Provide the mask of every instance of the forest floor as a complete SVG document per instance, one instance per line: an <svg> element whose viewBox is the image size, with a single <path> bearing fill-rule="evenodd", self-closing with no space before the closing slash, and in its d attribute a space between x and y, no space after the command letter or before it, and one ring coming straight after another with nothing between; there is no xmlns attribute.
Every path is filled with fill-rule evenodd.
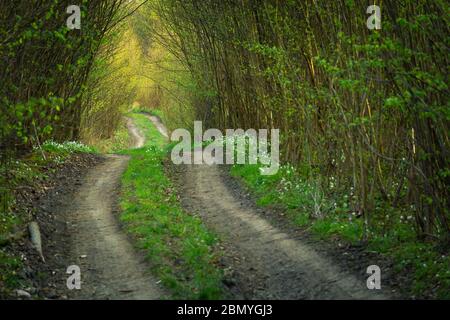
<svg viewBox="0 0 450 320"><path fill-rule="evenodd" d="M402 279L393 280L390 273L390 262L355 248L342 247L337 243L330 245L311 237L300 229L292 228L280 214L269 209L256 206L255 201L238 181L230 176L227 166L189 165L176 166L166 161L165 168L167 174L176 186L178 198L184 211L197 218L220 239L218 244L220 257L216 267L223 271L222 288L224 297L238 299L387 299L400 297L398 290ZM136 249L135 237L128 235L120 218L119 200L121 189L121 177L128 165L130 159L129 155L83 155L70 165L76 168L81 163L82 167L76 170L63 168L54 179L57 183L48 194L33 205L37 206L43 236L44 252L46 263L37 263L38 255L30 259L27 268L39 269L29 271L35 276L41 274L43 279L36 279L34 291L38 291L40 297L56 299L158 299L170 297L169 289L163 287L157 273L150 274L150 264L146 261L143 250ZM378 264L382 269L382 290L368 290L366 284L366 267L372 264ZM69 265L79 265L82 271L82 290L66 290L66 270ZM145 143L145 137L132 120L127 118L127 125L133 148L141 148ZM146 115L162 135L167 137L167 130L158 117Z"/></svg>

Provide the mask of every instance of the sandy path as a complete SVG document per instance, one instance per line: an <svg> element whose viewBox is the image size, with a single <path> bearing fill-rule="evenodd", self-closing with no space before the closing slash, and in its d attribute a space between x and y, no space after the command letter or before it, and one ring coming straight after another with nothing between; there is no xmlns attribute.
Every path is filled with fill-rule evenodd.
<svg viewBox="0 0 450 320"><path fill-rule="evenodd" d="M382 299L386 298L383 292L376 290L368 290L366 284L367 275L355 275L344 272L329 259L316 252L313 247L280 230L259 214L255 208L237 199L230 191L225 183L220 170L217 166L199 165L186 165L181 180L181 194L183 205L191 212L198 213L208 226L221 236L224 241L224 245L238 254L239 263L232 263L236 273L236 285L243 294L243 298L258 299Z"/></svg>
<svg viewBox="0 0 450 320"><path fill-rule="evenodd" d="M121 175L126 168L129 158L125 156L108 155L106 161L91 170L88 174L86 179L75 196L67 215L69 217L68 230L71 237L71 255L73 263L81 268L81 275L82 281L81 290L72 290L73 298L82 299L158 299L164 294L154 278L148 272L148 267L145 263L142 256L138 254L125 233L121 229L114 208ZM133 137L134 147L141 147L144 143L144 139L130 119L127 122L130 133Z"/></svg>

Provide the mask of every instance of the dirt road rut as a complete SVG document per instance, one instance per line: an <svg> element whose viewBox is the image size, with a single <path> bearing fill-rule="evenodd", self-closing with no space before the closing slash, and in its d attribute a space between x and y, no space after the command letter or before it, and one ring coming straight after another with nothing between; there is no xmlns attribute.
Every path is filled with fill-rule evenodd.
<svg viewBox="0 0 450 320"><path fill-rule="evenodd" d="M183 204L189 211L199 214L209 228L213 229L224 240L224 246L236 253L237 258L231 263L235 273L235 284L243 298L256 299L383 299L387 297L383 291L367 289L366 280L368 276L357 276L347 273L326 257L318 253L310 246L282 231L273 225L266 219L257 213L255 208L240 201L230 191L221 175L222 171L217 166L199 165L186 165L183 170L181 188L181 195Z"/></svg>
<svg viewBox="0 0 450 320"><path fill-rule="evenodd" d="M85 181L75 196L68 213L68 230L71 237L71 250L70 254L74 265L80 266L82 282L80 290L72 290L73 298L84 299L158 299L164 294L162 289L157 285L157 281L149 273L142 256L137 253L127 236L121 229L117 218L114 213L114 208L121 175L126 168L129 158L125 156L108 155L106 161L93 169L89 172ZM144 139L130 119L127 123L134 142L134 147L141 147L144 143Z"/></svg>

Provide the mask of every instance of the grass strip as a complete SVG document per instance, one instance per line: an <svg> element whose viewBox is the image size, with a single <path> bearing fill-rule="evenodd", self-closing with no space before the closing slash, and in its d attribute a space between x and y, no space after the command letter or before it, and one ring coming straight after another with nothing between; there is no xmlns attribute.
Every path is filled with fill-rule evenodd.
<svg viewBox="0 0 450 320"><path fill-rule="evenodd" d="M132 114L131 116L140 130L145 134L146 142L143 148L122 152L131 156L129 165L122 179L122 193L120 203L123 211L121 217L126 229L136 240L137 246L145 251L153 272L159 277L164 285L172 291L174 298L183 299L219 299L222 295L222 271L217 267L218 256L213 249L218 239L207 230L200 219L183 211L177 199L173 185L165 174L163 162L167 155L170 147L164 138L147 118L141 114Z"/></svg>

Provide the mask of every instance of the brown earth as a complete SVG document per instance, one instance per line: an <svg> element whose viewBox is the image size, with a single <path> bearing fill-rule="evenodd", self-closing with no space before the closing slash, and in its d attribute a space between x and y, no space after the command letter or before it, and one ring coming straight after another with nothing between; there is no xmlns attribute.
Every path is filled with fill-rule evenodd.
<svg viewBox="0 0 450 320"><path fill-rule="evenodd" d="M313 239L303 231L289 226L281 214L257 207L253 199L236 180L230 177L227 166L207 165L170 165L172 179L176 180L183 206L188 212L192 212L203 220L209 229L213 230L221 239L221 246L225 253L222 262L227 274L225 282L234 298L255 299L387 299L398 297L398 293L391 286L389 262L376 255L357 254L351 250L337 249ZM382 269L382 290L368 290L366 283L367 278L366 267L372 264L378 264ZM282 219L273 219L276 214ZM350 263L358 264L350 267Z"/></svg>
<svg viewBox="0 0 450 320"><path fill-rule="evenodd" d="M36 207L35 215L41 230L45 263L41 261L27 239L23 241L19 249L26 257L23 277L28 279L32 286L23 288L37 298L61 299L160 299L166 294L149 272L143 256L135 250L131 241L121 228L118 217L117 202L120 185L120 178L127 165L129 158L125 156L113 155L100 156L84 155L74 155L54 176L50 175L50 183L45 187L47 191L29 204ZM81 270L81 290L69 290L65 284L70 275L65 272L70 265L78 265ZM141 147L145 140L131 120L127 118L127 124L134 147Z"/></svg>

